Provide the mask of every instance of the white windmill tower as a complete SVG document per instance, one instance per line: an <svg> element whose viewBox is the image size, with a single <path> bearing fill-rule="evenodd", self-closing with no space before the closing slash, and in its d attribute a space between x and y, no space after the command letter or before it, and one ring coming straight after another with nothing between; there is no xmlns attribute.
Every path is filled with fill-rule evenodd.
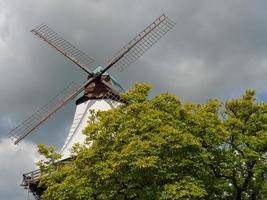
<svg viewBox="0 0 267 200"><path fill-rule="evenodd" d="M64 158L69 157L69 151L74 143L80 143L84 141L84 137L82 131L87 124L88 118L91 110L106 110L114 108L120 100L119 93L123 90L119 83L111 76L106 73L112 66L122 70L124 69L134 62L169 31L176 24L164 14L159 17L132 40L119 51L115 55L103 68L101 67L96 68L93 72L89 70L89 66L93 61L93 59L89 58L85 53L76 48L62 37L46 25L42 24L31 31L33 33L70 60L78 66L88 74L88 78L83 84L79 85L72 83L59 93L44 106L37 111L8 133L8 135L12 140L16 144L29 135L59 109L83 92L83 96L76 101L76 110L73 122L67 138L61 150Z"/></svg>
<svg viewBox="0 0 267 200"><path fill-rule="evenodd" d="M85 135L82 134L83 129L85 128L88 122L89 117L91 113L90 112L91 110L98 111L102 111L112 109L114 108L121 102L119 96L111 93L105 86L106 85L98 84L97 87L97 89L95 83L94 83L87 87L86 95L84 95L76 101L76 109L74 117L73 122L66 140L60 151L63 156L62 160L70 156L70 151L72 147L75 143L82 143L85 139ZM107 74L103 74L102 77L118 91L123 91L123 89L117 81L111 76ZM98 67L93 73L97 73L101 71L103 67Z"/></svg>

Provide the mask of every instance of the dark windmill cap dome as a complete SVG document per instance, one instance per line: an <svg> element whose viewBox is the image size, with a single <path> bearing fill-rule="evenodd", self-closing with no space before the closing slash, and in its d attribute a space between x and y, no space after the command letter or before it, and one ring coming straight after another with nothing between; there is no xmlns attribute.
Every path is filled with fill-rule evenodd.
<svg viewBox="0 0 267 200"><path fill-rule="evenodd" d="M115 97L117 102L120 99L118 95L117 94L113 94L108 91L110 91L108 87L99 80L104 80L110 84L117 92L124 92L124 90L117 80L113 77L107 73L106 72L100 76L100 79L94 81L85 87L84 91L84 95L77 100L76 103L77 105L81 103L85 102L90 99L110 99L111 97L113 98ZM101 72L103 68L100 66L99 66L92 72L96 74Z"/></svg>
<svg viewBox="0 0 267 200"><path fill-rule="evenodd" d="M123 88L120 84L114 77L110 75L106 72L102 75L108 75L111 79L111 80L113 87L115 87L116 90L122 92L125 90ZM94 69L93 73L98 73L102 71L100 70L103 70L102 66L99 66L95 69Z"/></svg>

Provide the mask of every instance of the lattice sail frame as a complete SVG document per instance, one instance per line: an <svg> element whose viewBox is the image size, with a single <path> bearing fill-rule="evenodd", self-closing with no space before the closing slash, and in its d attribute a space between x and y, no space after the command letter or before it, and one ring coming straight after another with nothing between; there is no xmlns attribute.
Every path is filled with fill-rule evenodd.
<svg viewBox="0 0 267 200"><path fill-rule="evenodd" d="M122 71L138 59L149 49L157 42L169 31L175 26L175 23L164 14L159 17L152 23L140 33L132 40L119 51L115 54L115 56L111 59L109 63L113 62L119 58L119 59L113 66Z"/></svg>
<svg viewBox="0 0 267 200"><path fill-rule="evenodd" d="M63 55L69 59L80 67L89 74L92 72L88 69L91 63L94 62L94 59L90 58L87 54L77 48L66 40L52 29L44 23L32 30L30 31L42 39L51 46L56 49Z"/></svg>
<svg viewBox="0 0 267 200"><path fill-rule="evenodd" d="M80 86L76 83L72 82L55 96L46 104L26 119L16 127L8 133L8 137L16 144L28 135L52 114L55 112L71 99L74 93L75 93L79 90Z"/></svg>

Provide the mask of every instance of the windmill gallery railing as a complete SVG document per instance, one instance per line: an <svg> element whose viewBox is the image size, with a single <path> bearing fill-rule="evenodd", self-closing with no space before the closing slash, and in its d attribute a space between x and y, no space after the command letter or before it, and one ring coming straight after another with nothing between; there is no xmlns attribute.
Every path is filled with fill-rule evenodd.
<svg viewBox="0 0 267 200"><path fill-rule="evenodd" d="M44 188L40 187L39 184L41 176L44 175L45 177L46 173L41 171L40 169L37 169L30 172L23 174L23 177L21 185L22 186L26 189L27 189L34 195L35 199L39 199L44 190ZM70 156L69 158L63 159L58 161L54 163L55 166L59 166L65 163L66 163L72 159Z"/></svg>
<svg viewBox="0 0 267 200"><path fill-rule="evenodd" d="M31 184L35 184L39 182L41 175L41 171L38 169L24 174L23 175L23 179L21 185L22 186L27 187Z"/></svg>
<svg viewBox="0 0 267 200"><path fill-rule="evenodd" d="M39 187L38 187L41 175L41 170L38 169L24 174L23 175L23 179L21 185L22 186L29 191L28 192L28 193L31 192L36 200L39 200L42 193L43 193L43 189Z"/></svg>

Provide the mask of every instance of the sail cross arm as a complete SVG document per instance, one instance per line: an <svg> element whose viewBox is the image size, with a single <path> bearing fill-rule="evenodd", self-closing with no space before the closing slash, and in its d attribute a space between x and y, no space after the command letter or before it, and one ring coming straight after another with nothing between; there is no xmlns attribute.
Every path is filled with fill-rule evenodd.
<svg viewBox="0 0 267 200"><path fill-rule="evenodd" d="M30 134L51 116L63 106L73 99L74 98L83 90L84 84L81 86L72 82L71 84L70 84L55 96L46 104L35 112L7 134L10 139L16 144L20 142L23 139Z"/></svg>
<svg viewBox="0 0 267 200"><path fill-rule="evenodd" d="M149 49L156 43L169 31L175 26L175 23L169 18L164 14L163 14L159 17L146 28L141 32L132 40L127 44L110 59L110 60L103 71L104 72L106 71L113 66L117 68L121 71L128 67L130 65L137 60Z"/></svg>
<svg viewBox="0 0 267 200"><path fill-rule="evenodd" d="M70 43L61 36L48 26L45 24L41 24L41 25L30 31L34 34L45 41L45 42L58 51L64 56L66 57L81 68L83 70L90 75L92 73L89 69L90 64L95 61L93 59L88 56L82 51L77 48Z"/></svg>

